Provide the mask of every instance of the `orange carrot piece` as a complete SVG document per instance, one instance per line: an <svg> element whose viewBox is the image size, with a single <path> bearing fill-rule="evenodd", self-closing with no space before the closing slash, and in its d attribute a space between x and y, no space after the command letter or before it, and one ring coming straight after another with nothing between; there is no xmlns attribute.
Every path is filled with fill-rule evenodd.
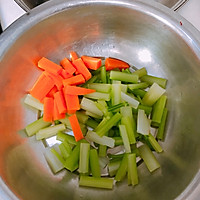
<svg viewBox="0 0 200 200"><path fill-rule="evenodd" d="M67 79L73 76L73 75L68 73L64 68L60 74L61 75L63 79Z"/></svg>
<svg viewBox="0 0 200 200"><path fill-rule="evenodd" d="M82 131L80 127L80 125L77 118L76 114L74 114L69 117L70 124L72 128L72 130L74 134L75 140L78 141L84 138Z"/></svg>
<svg viewBox="0 0 200 200"><path fill-rule="evenodd" d="M81 58L79 58L74 61L73 62L74 65L78 73L82 74L86 81L90 79L92 75L91 74L90 72L84 63Z"/></svg>
<svg viewBox="0 0 200 200"><path fill-rule="evenodd" d="M80 105L78 95L74 95L64 94L65 95L65 99L67 107L67 109L71 112L72 111L79 110L80 109Z"/></svg>
<svg viewBox="0 0 200 200"><path fill-rule="evenodd" d="M97 70L101 65L102 64L101 59L88 56L83 56L81 57L83 61L87 68L94 70Z"/></svg>
<svg viewBox="0 0 200 200"><path fill-rule="evenodd" d="M70 114L75 114L76 112L76 110L68 110L67 113Z"/></svg>
<svg viewBox="0 0 200 200"><path fill-rule="evenodd" d="M71 74L75 73L76 69L75 68L71 62L68 58L64 58L63 61L62 59L60 63L61 65L67 72L67 73Z"/></svg>
<svg viewBox="0 0 200 200"><path fill-rule="evenodd" d="M66 85L77 85L85 83L85 80L83 76L81 75L83 74L79 74L75 76L73 76L71 77L64 80L63 79L63 83L64 87Z"/></svg>
<svg viewBox="0 0 200 200"><path fill-rule="evenodd" d="M76 52L75 51L71 51L70 54L70 58L73 63L76 59L78 59L79 58Z"/></svg>
<svg viewBox="0 0 200 200"><path fill-rule="evenodd" d="M31 90L30 89L30 94L34 97L40 101L42 101L53 87L54 87L54 83L52 79L44 74L45 73L42 73L35 83Z"/></svg>
<svg viewBox="0 0 200 200"><path fill-rule="evenodd" d="M62 71L62 67L53 62L48 59L44 57L42 58L38 61L38 67L50 73L54 74L58 74Z"/></svg>
<svg viewBox="0 0 200 200"><path fill-rule="evenodd" d="M53 121L54 105L54 99L50 97L45 97L44 100L44 109L43 120L48 122L52 122Z"/></svg>
<svg viewBox="0 0 200 200"><path fill-rule="evenodd" d="M76 95L83 95L95 92L97 90L91 89L89 89L76 86L65 85L64 90L65 94Z"/></svg>
<svg viewBox="0 0 200 200"><path fill-rule="evenodd" d="M58 111L60 114L68 112L67 111L67 106L66 105L64 96L62 91L59 91L55 93L54 96L55 101L58 109Z"/></svg>
<svg viewBox="0 0 200 200"><path fill-rule="evenodd" d="M54 92L55 94L58 90L56 86L54 84L54 86L49 92L46 96L47 97L54 97Z"/></svg>
<svg viewBox="0 0 200 200"><path fill-rule="evenodd" d="M57 104L56 103L54 98L54 110L53 117L54 115L54 120L55 120L63 119L67 116L63 113L60 114L58 110Z"/></svg>
<svg viewBox="0 0 200 200"><path fill-rule="evenodd" d="M113 58L106 58L105 62L105 66L107 71L110 70L117 68L121 69L125 69L130 67L129 64L123 61Z"/></svg>

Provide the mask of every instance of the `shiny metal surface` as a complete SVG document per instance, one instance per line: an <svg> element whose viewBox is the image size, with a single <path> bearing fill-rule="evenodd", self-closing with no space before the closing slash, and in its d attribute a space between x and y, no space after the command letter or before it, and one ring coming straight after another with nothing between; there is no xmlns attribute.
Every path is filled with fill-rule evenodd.
<svg viewBox="0 0 200 200"><path fill-rule="evenodd" d="M48 1L50 0L15 0L15 2L17 2L25 11L29 11L35 7L39 5ZM175 10L176 10L186 3L189 0L153 0L155 1ZM147 1L149 0L145 0Z"/></svg>
<svg viewBox="0 0 200 200"><path fill-rule="evenodd" d="M90 200L106 199L125 200L131 199L144 200L168 200L172 199L185 200L198 200L200 193L200 176L199 172L200 166L200 141L199 126L200 116L199 112L200 104L200 34L196 29L180 16L169 9L154 2L120 0L80 0L72 1L58 0L56 7L53 0L36 8L10 26L0 37L0 81L1 89L0 108L1 112L0 119L0 198L11 200L21 199L26 200L61 200L72 199ZM66 171L53 175L43 156L44 146L42 142L36 142L35 137L27 138L23 130L27 124L36 119L36 113L23 105L24 94L29 90L39 74L34 64L40 57L45 56L57 62L65 56L69 56L71 50L77 51L79 55L111 56L124 60L139 68L146 67L150 74L159 76L169 79L167 88L169 115L167 125L165 142L161 143L165 151L157 156L162 167L151 175L143 164L138 167L140 184L134 188L127 185L127 181L120 183L111 191L78 187L78 176Z"/></svg>

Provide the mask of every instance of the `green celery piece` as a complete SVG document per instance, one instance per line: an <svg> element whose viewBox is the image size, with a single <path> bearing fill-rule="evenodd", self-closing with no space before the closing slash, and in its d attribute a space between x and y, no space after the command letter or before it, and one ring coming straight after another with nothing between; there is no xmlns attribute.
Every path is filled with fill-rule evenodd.
<svg viewBox="0 0 200 200"><path fill-rule="evenodd" d="M105 66L102 66L100 69L100 75L102 83L107 83L106 69Z"/></svg>
<svg viewBox="0 0 200 200"><path fill-rule="evenodd" d="M97 130L96 133L100 136L102 136L106 134L113 126L117 124L117 123L121 118L121 114L119 113L117 113L111 117L104 125L101 129Z"/></svg>
<svg viewBox="0 0 200 200"><path fill-rule="evenodd" d="M99 123L95 120L91 118L89 118L86 123L86 125L94 129L98 126Z"/></svg>
<svg viewBox="0 0 200 200"><path fill-rule="evenodd" d="M121 160L117 160L115 161L110 161L108 164L108 168L109 176L111 177L115 176L120 166Z"/></svg>
<svg viewBox="0 0 200 200"><path fill-rule="evenodd" d="M136 154L132 153L133 154L128 154L127 161L128 159L128 179L130 179L130 181L133 186L138 184L139 181L138 180L137 166L136 159Z"/></svg>
<svg viewBox="0 0 200 200"><path fill-rule="evenodd" d="M110 79L115 80L116 80L132 83L137 83L138 81L139 76L136 74L131 74L125 73L118 71L110 71Z"/></svg>
<svg viewBox="0 0 200 200"><path fill-rule="evenodd" d="M120 134L122 138L125 150L126 153L131 153L130 142L129 141L128 134L126 128L126 126L124 125L119 125Z"/></svg>
<svg viewBox="0 0 200 200"><path fill-rule="evenodd" d="M99 99L98 98L97 102L95 102L96 105L98 109L100 109L103 113L104 116L108 116L109 115L108 110L107 104L105 100Z"/></svg>
<svg viewBox="0 0 200 200"><path fill-rule="evenodd" d="M109 101L110 99L110 93L96 92L94 92L89 94L83 95L86 97L90 99L98 100L102 100Z"/></svg>
<svg viewBox="0 0 200 200"><path fill-rule="evenodd" d="M133 98L133 95L124 93L125 92L121 92L121 99L129 104L129 106L133 107L133 108L137 109L138 105L139 105L139 101L136 100L134 96Z"/></svg>
<svg viewBox="0 0 200 200"><path fill-rule="evenodd" d="M108 156L111 160L109 161L112 162L119 160L121 162L122 159L125 153L121 153L123 154L108 154Z"/></svg>
<svg viewBox="0 0 200 200"><path fill-rule="evenodd" d="M146 82L150 84L151 85L154 83L156 83L162 87L162 88L166 88L167 80L163 78L156 77L154 76L147 75L143 76L139 79L143 82Z"/></svg>
<svg viewBox="0 0 200 200"><path fill-rule="evenodd" d="M36 134L36 139L39 140L45 139L56 135L59 131L62 131L66 129L65 125L64 124L60 124L58 125L52 126L45 128L39 130Z"/></svg>
<svg viewBox="0 0 200 200"><path fill-rule="evenodd" d="M113 138L115 141L115 146L123 145L123 141L121 137L113 137Z"/></svg>
<svg viewBox="0 0 200 200"><path fill-rule="evenodd" d="M141 83L132 84L128 84L128 88L131 90L140 89L146 89L149 85L149 84L145 82L141 82Z"/></svg>
<svg viewBox="0 0 200 200"><path fill-rule="evenodd" d="M68 142L66 141L65 141L59 145L59 148L61 152L62 156L65 160L69 157L72 151L72 150Z"/></svg>
<svg viewBox="0 0 200 200"><path fill-rule="evenodd" d="M152 114L152 120L151 124L156 127L159 127L159 125L161 122L162 117L165 106L166 105L167 97L166 95L162 95L157 101L154 105L153 107Z"/></svg>
<svg viewBox="0 0 200 200"><path fill-rule="evenodd" d="M134 114L137 114L139 109L142 110L144 110L146 115L147 115L147 116L151 114L152 110L152 107L139 104L137 109L134 109L132 110Z"/></svg>
<svg viewBox="0 0 200 200"><path fill-rule="evenodd" d="M89 172L89 158L90 148L90 144L88 143L81 143L80 146L80 150L79 165L79 171L81 174L85 174Z"/></svg>
<svg viewBox="0 0 200 200"><path fill-rule="evenodd" d="M111 89L111 84L101 83L90 83L92 84L88 84L88 88L90 89L94 89L98 92L107 93L109 93Z"/></svg>
<svg viewBox="0 0 200 200"><path fill-rule="evenodd" d="M25 127L26 132L28 136L31 136L35 134L41 129L45 128L51 125L51 122L47 122L43 121L43 118L41 118L31 123Z"/></svg>
<svg viewBox="0 0 200 200"><path fill-rule="evenodd" d="M155 156L150 149L145 143L144 145L143 145L138 148L140 153L141 158L145 161L144 162L146 165L149 171L152 172L161 167L160 166L160 165L158 161Z"/></svg>
<svg viewBox="0 0 200 200"><path fill-rule="evenodd" d="M112 106L119 104L121 101L121 83L113 83L111 86L111 98Z"/></svg>
<svg viewBox="0 0 200 200"><path fill-rule="evenodd" d="M62 142L68 141L67 142L72 145L77 145L77 141L76 143L74 136L70 135L67 134L60 131L59 131L56 137L56 139Z"/></svg>
<svg viewBox="0 0 200 200"><path fill-rule="evenodd" d="M125 93L127 93L128 87L129 86L125 84L121 84L121 91Z"/></svg>
<svg viewBox="0 0 200 200"><path fill-rule="evenodd" d="M106 157L107 153L107 146L105 145L101 145L100 143L99 147L98 151L99 149L99 157Z"/></svg>
<svg viewBox="0 0 200 200"><path fill-rule="evenodd" d="M159 126L158 131L156 137L158 139L163 141L164 139L164 133L167 117L168 112L167 108L164 108L164 109L160 125Z"/></svg>
<svg viewBox="0 0 200 200"><path fill-rule="evenodd" d="M70 171L72 172L76 170L79 166L80 149L80 142L77 143L77 144L72 151L72 152L69 157L65 160L64 167Z"/></svg>
<svg viewBox="0 0 200 200"><path fill-rule="evenodd" d="M132 92L130 93L132 93L136 96L141 96L139 97L143 98L147 92L145 90L141 89L134 89L130 91Z"/></svg>
<svg viewBox="0 0 200 200"><path fill-rule="evenodd" d="M76 114L77 118L79 122L85 124L87 121L89 117L89 116L84 113L86 112L81 111L77 111Z"/></svg>
<svg viewBox="0 0 200 200"><path fill-rule="evenodd" d="M115 178L116 181L122 181L123 179L126 175L128 167L128 161L127 156L129 155L125 154L124 154L123 158L117 171Z"/></svg>
<svg viewBox="0 0 200 200"><path fill-rule="evenodd" d="M154 135L150 134L148 135L148 139L150 143L153 148L157 153L161 153L163 150L159 143L157 141L153 136Z"/></svg>
<svg viewBox="0 0 200 200"><path fill-rule="evenodd" d="M135 132L133 124L132 125L131 120L129 116L125 116L121 118L121 124L124 125L125 125L128 137L130 144L135 144L136 142L135 136L136 132Z"/></svg>
<svg viewBox="0 0 200 200"><path fill-rule="evenodd" d="M140 78L146 75L147 75L147 71L146 68L142 67L144 68L141 68L133 72L132 74L137 75L138 75L139 79Z"/></svg>
<svg viewBox="0 0 200 200"><path fill-rule="evenodd" d="M80 178L79 182L79 186L94 187L96 188L111 189L113 188L114 180L115 179L109 178L102 177L104 178L95 177L85 176L81 175Z"/></svg>
<svg viewBox="0 0 200 200"><path fill-rule="evenodd" d="M99 160L98 154L96 149L90 149L90 157L89 159L91 172L93 177L97 177L95 178L99 177L99 178L101 177L101 173L100 169Z"/></svg>
<svg viewBox="0 0 200 200"><path fill-rule="evenodd" d="M104 117L98 125L94 130L96 132L102 129L108 121L110 118L111 117Z"/></svg>
<svg viewBox="0 0 200 200"><path fill-rule="evenodd" d="M142 100L143 104L148 106L152 106L165 92L166 90L161 87L156 83L152 83L154 84L152 85L144 96Z"/></svg>
<svg viewBox="0 0 200 200"><path fill-rule="evenodd" d="M24 100L24 103L38 110L39 110L43 111L44 109L44 104L43 104L37 99L32 96L33 95L27 94Z"/></svg>
<svg viewBox="0 0 200 200"><path fill-rule="evenodd" d="M122 69L122 72L130 74L132 74L132 73L129 68L125 68L127 69Z"/></svg>
<svg viewBox="0 0 200 200"><path fill-rule="evenodd" d="M137 123L137 132L143 135L148 135L150 132L150 121L147 117L144 111L145 110L140 110L139 108L138 112Z"/></svg>
<svg viewBox="0 0 200 200"><path fill-rule="evenodd" d="M64 166L65 161L61 155L60 155L52 146L51 151L60 161Z"/></svg>
<svg viewBox="0 0 200 200"><path fill-rule="evenodd" d="M115 105L108 108L108 112L114 112L118 110L119 110L119 108L123 107L127 104L124 102L122 103L120 103Z"/></svg>

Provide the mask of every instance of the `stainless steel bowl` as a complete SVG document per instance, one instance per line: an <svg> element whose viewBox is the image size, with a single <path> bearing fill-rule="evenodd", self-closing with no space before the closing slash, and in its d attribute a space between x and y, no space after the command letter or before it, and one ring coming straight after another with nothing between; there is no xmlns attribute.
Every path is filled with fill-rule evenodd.
<svg viewBox="0 0 200 200"><path fill-rule="evenodd" d="M42 5L23 16L8 28L0 37L0 84L1 88L0 109L0 193L2 199L44 200L81 199L116 199L166 200L173 199L199 199L200 191L200 176L199 172L200 166L200 136L199 131L200 111L200 34L195 28L180 16L167 8L152 1L148 3L143 1L95 0L76 0L72 1L58 0L56 4L52 1ZM65 56L69 56L71 50L77 51L81 55L110 56L118 58L138 67L146 67L150 74L159 76L169 79L167 88L169 115L167 125L165 142L161 143L164 149L163 153L157 156L162 167L151 175L143 164L138 167L140 184L134 188L127 185L126 179L123 183L118 183L112 191L87 188L79 188L78 183L78 176L66 171L53 175L43 156L44 146L41 142L36 142L35 137L27 138L23 128L36 118L36 113L24 107L22 100L26 92L32 85L39 73L34 64L41 56L45 56L57 62Z"/></svg>

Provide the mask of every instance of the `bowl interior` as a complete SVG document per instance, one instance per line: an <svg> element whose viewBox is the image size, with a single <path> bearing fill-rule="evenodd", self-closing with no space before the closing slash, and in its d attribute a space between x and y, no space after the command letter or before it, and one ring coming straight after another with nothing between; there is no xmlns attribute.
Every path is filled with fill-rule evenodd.
<svg viewBox="0 0 200 200"><path fill-rule="evenodd" d="M31 21L19 35L5 39L12 40L10 47L6 49L1 57L0 68L0 81L1 91L0 108L1 112L0 121L1 138L0 143L0 160L1 177L13 193L23 200L48 199L93 199L133 199L172 199L178 197L194 179L199 169L200 139L198 122L200 121L199 109L200 105L199 81L200 73L200 52L193 48L192 43L179 25L177 21L174 22L170 16L144 3L117 3L113 1L112 3L89 3L71 6L71 7L43 15L39 21L38 16L34 19L34 11L27 18ZM126 180L116 185L112 191L107 191L98 189L82 188L78 187L78 176L64 170L56 175L52 173L43 156L44 144L36 141L34 136L28 139L23 129L26 125L36 119L37 113L23 104L23 97L30 88L40 73L34 65L42 55L58 63L62 58L67 57L72 50L81 55L115 57L123 60L138 68L146 67L149 74L168 79L167 91L168 101L167 106L169 110L165 141L160 143L165 151L157 156L162 167L151 175L143 164L138 167L140 184L134 188L127 185Z"/></svg>

